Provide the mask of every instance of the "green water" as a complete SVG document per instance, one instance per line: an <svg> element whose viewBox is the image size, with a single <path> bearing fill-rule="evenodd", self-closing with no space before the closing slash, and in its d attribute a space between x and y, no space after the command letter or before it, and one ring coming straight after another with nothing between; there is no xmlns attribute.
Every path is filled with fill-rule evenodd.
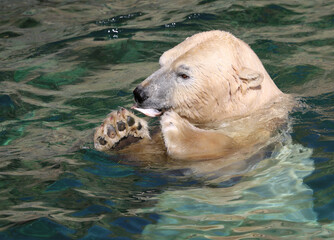
<svg viewBox="0 0 334 240"><path fill-rule="evenodd" d="M0 239L232 239L309 239L334 238L334 77L334 1L220 1L216 0L176 1L68 1L2 0L0 6ZM283 91L294 95L303 104L291 116L292 127L291 138L280 151L264 159L242 176L220 181L203 176L188 174L186 169L178 172L124 165L120 156L102 154L92 149L92 131L110 111L121 106L129 108L133 105L132 91L136 85L158 68L158 59L163 52L196 32L219 29L231 32L248 43L259 56L275 82Z"/></svg>

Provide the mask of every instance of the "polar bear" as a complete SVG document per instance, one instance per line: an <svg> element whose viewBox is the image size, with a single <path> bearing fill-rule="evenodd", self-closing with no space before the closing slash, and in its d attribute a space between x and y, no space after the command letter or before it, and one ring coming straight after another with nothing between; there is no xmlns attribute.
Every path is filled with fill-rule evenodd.
<svg viewBox="0 0 334 240"><path fill-rule="evenodd" d="M135 101L134 109L150 117L160 117L160 132L153 135L149 133L147 121L137 117L131 112L123 108L110 114L96 130L94 137L94 145L97 150L104 151L115 150L125 154L140 154L144 152L147 156L157 154L167 154L172 159L192 161L228 158L236 160L240 158L235 155L246 157L250 155L263 146L268 145L276 129L286 121L288 111L291 109L291 98L279 90L265 69L258 57L246 43L227 32L217 30L195 34L164 53L159 60L160 68L136 87L133 92ZM131 143L139 139L143 140Z"/></svg>

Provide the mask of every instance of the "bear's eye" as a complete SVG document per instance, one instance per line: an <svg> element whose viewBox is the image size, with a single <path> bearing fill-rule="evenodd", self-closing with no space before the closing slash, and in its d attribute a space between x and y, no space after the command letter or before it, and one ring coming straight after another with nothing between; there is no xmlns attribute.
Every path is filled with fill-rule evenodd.
<svg viewBox="0 0 334 240"><path fill-rule="evenodd" d="M184 74L179 74L179 76L183 79L188 79L190 77L188 75Z"/></svg>

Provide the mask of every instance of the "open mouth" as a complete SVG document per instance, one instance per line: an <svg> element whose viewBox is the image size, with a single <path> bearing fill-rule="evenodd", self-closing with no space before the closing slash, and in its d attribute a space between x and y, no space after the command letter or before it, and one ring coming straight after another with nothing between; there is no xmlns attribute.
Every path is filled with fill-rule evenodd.
<svg viewBox="0 0 334 240"><path fill-rule="evenodd" d="M141 108L134 106L132 107L131 108L136 110L146 115L147 116L152 117L156 117L161 115L167 110L165 109L161 109L145 108Z"/></svg>

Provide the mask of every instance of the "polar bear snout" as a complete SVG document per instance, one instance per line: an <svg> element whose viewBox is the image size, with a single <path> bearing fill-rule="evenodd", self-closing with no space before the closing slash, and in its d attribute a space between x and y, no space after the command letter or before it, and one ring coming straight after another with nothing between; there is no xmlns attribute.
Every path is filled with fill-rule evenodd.
<svg viewBox="0 0 334 240"><path fill-rule="evenodd" d="M138 85L134 90L133 92L134 98L137 103L142 104L148 97L144 90L144 88L140 85Z"/></svg>
<svg viewBox="0 0 334 240"><path fill-rule="evenodd" d="M164 78L154 78L150 77L137 86L133 91L134 98L135 104L132 108L137 110L150 117L157 116L161 115L164 111L172 107L171 99L172 95L172 87L169 81Z"/></svg>

